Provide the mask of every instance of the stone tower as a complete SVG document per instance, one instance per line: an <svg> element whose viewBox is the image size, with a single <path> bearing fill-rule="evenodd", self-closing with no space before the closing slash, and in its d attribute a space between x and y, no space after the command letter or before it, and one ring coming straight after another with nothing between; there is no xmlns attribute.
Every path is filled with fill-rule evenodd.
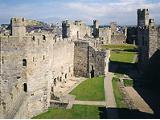
<svg viewBox="0 0 160 120"><path fill-rule="evenodd" d="M69 38L70 36L70 31L69 33L70 29L70 23L67 19L66 21L63 21L62 24L62 37L65 38Z"/></svg>
<svg viewBox="0 0 160 120"><path fill-rule="evenodd" d="M144 26L148 26L149 24L149 10L147 9L138 9L137 12L137 26L139 26L143 27Z"/></svg>
<svg viewBox="0 0 160 120"><path fill-rule="evenodd" d="M15 18L11 18L11 35L14 36L25 36L26 30L25 23L25 19L21 17L17 17Z"/></svg>
<svg viewBox="0 0 160 120"><path fill-rule="evenodd" d="M99 32L99 21L97 20L93 20L93 36L96 38L100 35L98 34Z"/></svg>
<svg viewBox="0 0 160 120"><path fill-rule="evenodd" d="M155 24L154 19L149 19L149 13L148 9L142 9L144 10L138 9L137 12L138 19L137 22L137 35L139 50L139 64L141 69L144 70L147 65L149 60L156 51L157 49L157 41L158 37L157 28Z"/></svg>
<svg viewBox="0 0 160 120"><path fill-rule="evenodd" d="M117 30L117 23L115 22L111 22L110 25L111 31L113 36L116 32Z"/></svg>

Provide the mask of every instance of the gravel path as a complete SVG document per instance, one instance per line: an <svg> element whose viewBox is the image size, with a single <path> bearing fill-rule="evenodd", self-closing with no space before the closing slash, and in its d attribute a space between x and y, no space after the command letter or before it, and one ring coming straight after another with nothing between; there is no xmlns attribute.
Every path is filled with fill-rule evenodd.
<svg viewBox="0 0 160 120"><path fill-rule="evenodd" d="M113 91L112 82L113 73L109 72L107 72L105 76L104 83L105 92L106 102L106 108L110 108L108 109L107 110L107 118L111 119L115 118L114 119L118 118L118 114L116 108L116 104L114 95Z"/></svg>
<svg viewBox="0 0 160 120"><path fill-rule="evenodd" d="M149 106L137 92L133 87L125 87L126 92L127 92L133 101L137 109L142 112L149 113L153 114L153 112L151 108Z"/></svg>

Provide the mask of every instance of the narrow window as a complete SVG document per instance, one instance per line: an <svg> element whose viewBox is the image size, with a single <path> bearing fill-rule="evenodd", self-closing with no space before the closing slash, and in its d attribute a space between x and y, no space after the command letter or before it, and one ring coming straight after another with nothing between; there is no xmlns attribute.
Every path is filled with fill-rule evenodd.
<svg viewBox="0 0 160 120"><path fill-rule="evenodd" d="M52 86L51 88L51 92L54 92L54 88Z"/></svg>
<svg viewBox="0 0 160 120"><path fill-rule="evenodd" d="M34 56L33 58L33 63L34 61Z"/></svg>
<svg viewBox="0 0 160 120"><path fill-rule="evenodd" d="M45 60L45 55L43 55L43 60Z"/></svg>
<svg viewBox="0 0 160 120"><path fill-rule="evenodd" d="M44 34L43 36L43 40L46 40L46 36Z"/></svg>
<svg viewBox="0 0 160 120"><path fill-rule="evenodd" d="M23 59L23 66L27 66L27 60L25 59Z"/></svg>
<svg viewBox="0 0 160 120"><path fill-rule="evenodd" d="M2 57L2 64L4 64L4 57Z"/></svg>
<svg viewBox="0 0 160 120"><path fill-rule="evenodd" d="M65 75L65 79L67 79L67 72Z"/></svg>
<svg viewBox="0 0 160 120"><path fill-rule="evenodd" d="M23 84L24 92L27 92L27 83L25 83Z"/></svg>
<svg viewBox="0 0 160 120"><path fill-rule="evenodd" d="M62 82L62 77L60 77L60 82Z"/></svg>
<svg viewBox="0 0 160 120"><path fill-rule="evenodd" d="M54 84L56 87L56 77L54 80Z"/></svg>
<svg viewBox="0 0 160 120"><path fill-rule="evenodd" d="M35 41L35 36L34 37L33 35L32 40Z"/></svg>

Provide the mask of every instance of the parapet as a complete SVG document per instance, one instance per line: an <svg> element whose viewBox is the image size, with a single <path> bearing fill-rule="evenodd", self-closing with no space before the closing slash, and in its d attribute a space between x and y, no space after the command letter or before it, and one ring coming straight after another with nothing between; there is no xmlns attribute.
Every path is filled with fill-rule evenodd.
<svg viewBox="0 0 160 120"><path fill-rule="evenodd" d="M149 12L149 11L148 7L147 9L137 9L137 13L141 13L141 12L145 13Z"/></svg>
<svg viewBox="0 0 160 120"><path fill-rule="evenodd" d="M15 18L11 18L11 25L14 26L18 27L21 26L25 26L25 18L21 17L13 17Z"/></svg>

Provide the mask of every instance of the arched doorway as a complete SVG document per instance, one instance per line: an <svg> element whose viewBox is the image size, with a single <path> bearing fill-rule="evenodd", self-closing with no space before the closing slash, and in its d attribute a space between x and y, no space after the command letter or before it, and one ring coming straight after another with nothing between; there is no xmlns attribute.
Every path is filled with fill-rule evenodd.
<svg viewBox="0 0 160 120"><path fill-rule="evenodd" d="M92 69L90 73L92 79L94 76L94 69L92 64Z"/></svg>

